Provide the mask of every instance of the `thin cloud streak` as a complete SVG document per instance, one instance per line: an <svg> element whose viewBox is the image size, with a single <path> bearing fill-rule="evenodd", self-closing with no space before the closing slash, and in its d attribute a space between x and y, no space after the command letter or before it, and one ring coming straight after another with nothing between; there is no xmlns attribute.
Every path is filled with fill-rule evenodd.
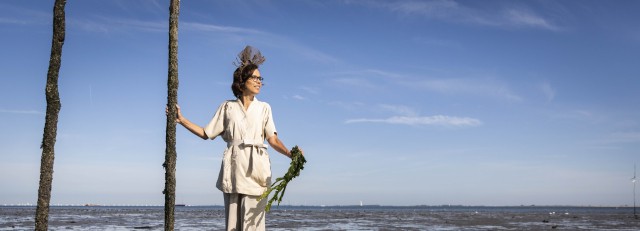
<svg viewBox="0 0 640 231"><path fill-rule="evenodd" d="M470 79L428 79L430 80L412 81L404 83L406 86L419 88L447 94L457 94L461 93L496 97L505 99L512 102L522 102L523 98L512 91L508 85L498 82L472 80Z"/></svg>
<svg viewBox="0 0 640 231"><path fill-rule="evenodd" d="M98 16L94 19L84 20L70 20L74 25L78 25L82 29L88 31L93 31L106 32L127 29L131 29L165 33L168 29L168 24L163 21L149 21L133 19L116 19ZM253 29L229 26L225 26L212 24L192 22L180 22L180 29L204 32L211 32L233 34L267 34L264 32Z"/></svg>
<svg viewBox="0 0 640 231"><path fill-rule="evenodd" d="M0 113L15 114L26 114L37 115L41 115L45 113L39 112L41 111L31 110L12 110L0 109Z"/></svg>
<svg viewBox="0 0 640 231"><path fill-rule="evenodd" d="M168 29L168 25L166 22L158 21L149 21L133 19L127 19L111 18L103 16L97 16L93 19L84 19L70 18L69 23L72 27L76 27L84 31L91 32L99 32L103 33L116 32L128 30L140 31L161 32L166 32Z"/></svg>
<svg viewBox="0 0 640 231"><path fill-rule="evenodd" d="M529 27L539 28L551 30L556 31L560 30L560 28L554 25L547 20L530 12L525 11L516 9L508 9L505 13L507 21L516 26Z"/></svg>
<svg viewBox="0 0 640 231"><path fill-rule="evenodd" d="M51 24L51 20L52 14L47 11L34 10L29 8L19 7L7 5L1 3L0 4L0 9L2 9L0 12L3 16L0 20L0 24L30 25L46 25ZM15 17L19 17L21 19L16 19Z"/></svg>
<svg viewBox="0 0 640 231"><path fill-rule="evenodd" d="M346 1L346 3L360 4L370 7L383 9L403 16L410 15L417 15L442 21L457 23L463 23L502 28L534 28L557 31L561 28L555 25L551 21L540 16L530 11L517 8L505 8L501 10L487 11L483 11L473 8L471 8L452 0L433 0L431 1Z"/></svg>
<svg viewBox="0 0 640 231"><path fill-rule="evenodd" d="M294 95L293 94L292 98L298 100L306 100L306 98L300 95L296 95L298 94Z"/></svg>
<svg viewBox="0 0 640 231"><path fill-rule="evenodd" d="M291 39L287 37L265 31L247 28L228 26L224 26L212 24L186 22L182 24L189 29L202 32L213 32L233 35L235 36L239 35L251 39L254 35L256 42L286 50L299 57L304 57L308 59L323 63L335 64L340 62L337 58L305 45Z"/></svg>
<svg viewBox="0 0 640 231"><path fill-rule="evenodd" d="M524 101L524 98L512 90L512 88L509 84L493 78L474 78L470 77L466 78L436 78L422 77L423 73L411 74L400 74L374 69L367 69L359 71L351 71L332 73L331 75L340 76L332 79L331 82L340 87L349 86L355 88L370 90L386 89L393 85L414 89L425 90L443 94L453 94L468 95L498 98L517 103Z"/></svg>
<svg viewBox="0 0 640 231"><path fill-rule="evenodd" d="M0 24L10 24L25 25L29 24L29 22L25 20L21 20L8 18L0 18Z"/></svg>
<svg viewBox="0 0 640 231"><path fill-rule="evenodd" d="M181 22L181 29L192 31L208 33L217 33L215 35L230 36L235 38L239 36L248 40L252 41L252 37L257 42L287 50L291 53L299 57L304 57L311 60L323 63L335 64L341 62L337 58L283 36L264 31L248 28L212 24L208 23L186 22ZM96 17L95 19L83 20L70 20L70 24L84 31L106 33L130 30L166 33L168 29L168 24L163 21L149 21L133 19L116 19L104 17Z"/></svg>
<svg viewBox="0 0 640 231"><path fill-rule="evenodd" d="M365 118L355 119L351 119L344 122L348 124L355 123L381 123L394 124L407 125L418 126L422 125L429 126L431 125L436 126L443 126L470 127L483 125L481 121L477 119L466 117L454 117L442 115L436 115L432 116L395 116L384 119L369 119Z"/></svg>
<svg viewBox="0 0 640 231"><path fill-rule="evenodd" d="M182 23L183 27L183 28L193 30L205 32L212 32L233 33L256 34L266 34L263 32L258 30L246 28L227 26L222 26L218 25L201 23L189 22L184 22L186 23Z"/></svg>

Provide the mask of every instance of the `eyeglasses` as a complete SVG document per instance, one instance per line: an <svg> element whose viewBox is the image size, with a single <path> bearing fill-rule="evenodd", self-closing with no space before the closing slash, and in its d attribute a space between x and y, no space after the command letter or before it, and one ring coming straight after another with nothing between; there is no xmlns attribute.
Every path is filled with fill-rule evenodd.
<svg viewBox="0 0 640 231"><path fill-rule="evenodd" d="M263 77L259 76L251 75L253 76L251 76L248 78L255 82L261 82L265 79Z"/></svg>

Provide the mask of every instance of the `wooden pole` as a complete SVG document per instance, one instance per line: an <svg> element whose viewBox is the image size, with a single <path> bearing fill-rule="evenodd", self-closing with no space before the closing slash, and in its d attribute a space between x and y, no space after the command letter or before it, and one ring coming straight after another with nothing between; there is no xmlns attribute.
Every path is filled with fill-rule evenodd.
<svg viewBox="0 0 640 231"><path fill-rule="evenodd" d="M168 77L168 86L167 109L168 109L166 125L166 146L165 161L163 165L165 169L165 188L163 192L165 196L165 224L164 222L165 231L174 231L175 192L176 184L175 172L176 168L176 159L177 155L176 150L176 108L177 102L178 80L178 21L180 0L171 0L170 5L169 36L169 54Z"/></svg>
<svg viewBox="0 0 640 231"><path fill-rule="evenodd" d="M58 79L61 60L62 49L65 38L65 8L66 0L56 0L54 4L53 15L53 31L51 51L47 80L45 91L46 100L47 104L45 122L41 147L42 151L37 205L35 219L35 230L40 231L46 231L48 227L49 207L51 195L53 173L54 155L55 157L54 149L57 133L57 129L58 117L61 106L58 89Z"/></svg>

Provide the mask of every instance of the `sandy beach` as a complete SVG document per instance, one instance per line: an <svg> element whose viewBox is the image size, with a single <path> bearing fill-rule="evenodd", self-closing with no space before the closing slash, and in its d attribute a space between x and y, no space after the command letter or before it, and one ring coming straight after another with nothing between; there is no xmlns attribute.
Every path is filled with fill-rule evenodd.
<svg viewBox="0 0 640 231"><path fill-rule="evenodd" d="M273 209L267 216L267 230L640 230L640 220L633 218L632 208L600 208L552 207L534 208L502 207L365 207L350 206L346 207L307 207L284 206ZM52 207L50 212L49 229L54 230L163 230L163 207L129 207L79 206L77 207ZM196 207L176 207L175 230L224 230L224 212L221 206L198 206ZM0 230L33 230L35 207L25 207L5 206L0 208Z"/></svg>

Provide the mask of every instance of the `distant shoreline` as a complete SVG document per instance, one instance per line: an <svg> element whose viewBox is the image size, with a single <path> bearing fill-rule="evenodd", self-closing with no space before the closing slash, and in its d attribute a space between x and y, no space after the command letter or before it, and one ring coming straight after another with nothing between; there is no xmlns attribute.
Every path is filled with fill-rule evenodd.
<svg viewBox="0 0 640 231"><path fill-rule="evenodd" d="M274 207L295 208L400 208L475 208L633 208L633 206L626 205L618 206L585 205L495 205L497 206L489 205L282 205ZM53 204L49 207L164 207L164 205L113 205L91 204ZM0 204L0 207L36 207L36 204ZM224 205L200 205L176 204L176 207L224 207Z"/></svg>

